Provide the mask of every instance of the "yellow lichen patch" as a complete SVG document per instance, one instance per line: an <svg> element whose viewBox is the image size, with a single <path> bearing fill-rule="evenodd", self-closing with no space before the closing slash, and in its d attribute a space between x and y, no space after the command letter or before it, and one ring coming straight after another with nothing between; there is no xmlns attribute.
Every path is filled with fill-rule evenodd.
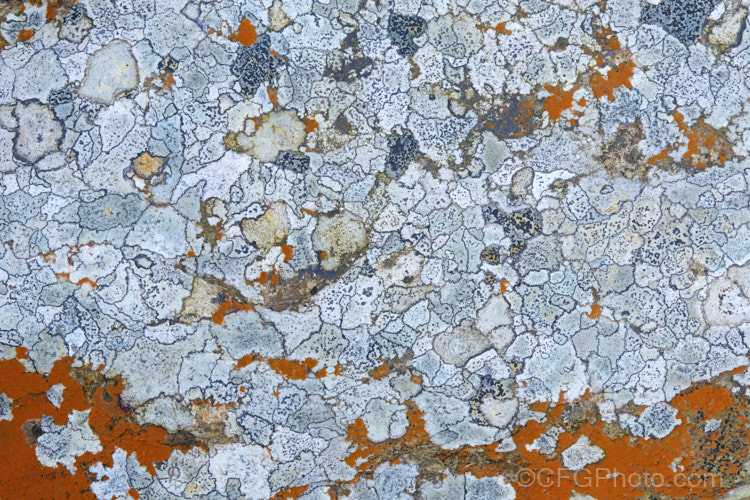
<svg viewBox="0 0 750 500"><path fill-rule="evenodd" d="M200 277L196 277L193 282L191 294L183 300L183 309L178 315L176 319L181 322L186 323L191 323L199 321L204 318L211 318L218 312L220 303L215 299L220 296L222 289L220 285L207 281Z"/></svg>

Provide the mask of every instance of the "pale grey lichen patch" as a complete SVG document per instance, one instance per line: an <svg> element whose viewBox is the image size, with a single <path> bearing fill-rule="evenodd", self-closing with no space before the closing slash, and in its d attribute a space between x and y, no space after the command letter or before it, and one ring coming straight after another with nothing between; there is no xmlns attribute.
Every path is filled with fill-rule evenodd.
<svg viewBox="0 0 750 500"><path fill-rule="evenodd" d="M138 82L138 68L137 63L132 53L130 44L124 40L116 40L89 57L86 68L86 74L77 93L82 97L100 103L108 104L113 102L118 95L137 86Z"/></svg>

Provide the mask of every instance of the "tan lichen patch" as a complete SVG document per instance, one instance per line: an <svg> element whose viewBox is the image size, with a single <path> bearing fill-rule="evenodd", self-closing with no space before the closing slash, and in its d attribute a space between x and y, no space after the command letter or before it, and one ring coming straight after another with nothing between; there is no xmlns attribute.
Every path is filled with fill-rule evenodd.
<svg viewBox="0 0 750 500"><path fill-rule="evenodd" d="M709 18L706 22L703 28L703 39L708 47L718 54L725 52L730 49L737 46L740 42L741 38L748 14L748 10L747 6L736 0L729 0L724 2L725 6L724 12L718 20Z"/></svg>
<svg viewBox="0 0 750 500"><path fill-rule="evenodd" d="M262 116L257 122L258 127L254 134L248 135L242 132L229 132L224 139L224 144L229 149L240 152L244 152L264 162L274 161L280 151L298 151L305 140L306 134L306 126L293 111L275 111Z"/></svg>
<svg viewBox="0 0 750 500"><path fill-rule="evenodd" d="M183 299L183 307L181 312L177 315L176 320L183 323L193 323L205 318L211 318L218 312L220 303L219 298L223 289L218 283L210 282L200 277L196 277L193 281L193 287L190 295Z"/></svg>
<svg viewBox="0 0 750 500"><path fill-rule="evenodd" d="M151 180L162 172L165 161L164 157L154 156L147 152L143 152L133 160L131 167L135 175L147 180Z"/></svg>
<svg viewBox="0 0 750 500"><path fill-rule="evenodd" d="M176 317L176 321L189 324L205 319L210 319L217 324L222 324L226 314L244 310L252 310L253 308L241 293L233 287L211 276L196 277L193 282L191 294L183 300L183 309Z"/></svg>
<svg viewBox="0 0 750 500"><path fill-rule="evenodd" d="M366 230L362 221L348 212L340 212L333 215L323 215L318 218L318 223L313 233L313 240L319 250L326 252L327 258L320 263L325 270L333 270L339 267L346 259L355 255L366 248L368 239Z"/></svg>
<svg viewBox="0 0 750 500"><path fill-rule="evenodd" d="M644 157L639 147L639 143L643 140L644 136L642 124L639 119L634 122L620 125L611 141L603 144L601 153L598 159L610 175L621 177L645 179L651 166Z"/></svg>
<svg viewBox="0 0 750 500"><path fill-rule="evenodd" d="M281 244L287 237L290 231L290 227L286 210L286 206L283 202L279 202L272 205L263 215L256 219L244 219L241 225L241 229L244 236L248 242L255 244L257 248L264 250Z"/></svg>

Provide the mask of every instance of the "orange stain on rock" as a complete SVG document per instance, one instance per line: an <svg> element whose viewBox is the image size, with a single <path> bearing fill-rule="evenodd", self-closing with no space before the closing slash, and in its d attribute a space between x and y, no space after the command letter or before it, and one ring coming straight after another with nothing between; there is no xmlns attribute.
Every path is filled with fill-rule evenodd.
<svg viewBox="0 0 750 500"><path fill-rule="evenodd" d="M546 84L545 89L552 94L544 100L544 109L548 112L550 119L555 120L559 119L563 111L572 107L573 103L573 95L579 88L578 86L574 86L571 90L566 91Z"/></svg>
<svg viewBox="0 0 750 500"><path fill-rule="evenodd" d="M634 74L633 69L636 63L628 61L621 64L617 67L609 70L606 78L599 73L594 73L591 77L591 89L597 99L606 95L610 101L614 101L614 90L619 87L624 86L632 89L632 85L630 79Z"/></svg>
<svg viewBox="0 0 750 500"><path fill-rule="evenodd" d="M245 18L241 22L237 31L230 35L230 39L239 43L244 46L251 46L257 41L257 35L255 27L250 21L249 19Z"/></svg>

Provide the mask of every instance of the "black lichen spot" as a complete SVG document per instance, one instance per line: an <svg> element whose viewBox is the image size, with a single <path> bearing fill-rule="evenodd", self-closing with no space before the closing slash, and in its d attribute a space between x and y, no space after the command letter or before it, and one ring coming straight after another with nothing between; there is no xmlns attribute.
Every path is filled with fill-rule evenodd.
<svg viewBox="0 0 750 500"><path fill-rule="evenodd" d="M541 228L541 217L538 211L532 208L524 209L507 214L494 207L488 206L483 208L483 214L487 222L500 224L508 232L517 234L518 236L529 237L538 233Z"/></svg>
<svg viewBox="0 0 750 500"><path fill-rule="evenodd" d="M68 12L63 19L63 23L69 25L74 25L78 23L82 19L85 14L85 11L83 6L79 4L75 4L70 7Z"/></svg>
<svg viewBox="0 0 750 500"><path fill-rule="evenodd" d="M290 151L280 151L277 157L276 162L280 167L298 173L303 173L309 169L310 162L310 158L302 154L297 154Z"/></svg>
<svg viewBox="0 0 750 500"><path fill-rule="evenodd" d="M276 74L277 62L275 57L271 54L270 39L268 34L264 33L258 37L256 43L250 46L240 46L238 50L238 56L232 64L230 69L232 74L237 77L240 84L242 94L248 97L252 97L260 86Z"/></svg>
<svg viewBox="0 0 750 500"><path fill-rule="evenodd" d="M53 90L50 94L49 98L49 102L50 106L56 106L72 102L74 97L73 92L71 86L67 85L57 90Z"/></svg>
<svg viewBox="0 0 750 500"><path fill-rule="evenodd" d="M423 34L426 30L427 24L425 20L417 16L409 16L397 14L390 15L388 26L388 31L393 44L398 47L398 52L400 55L410 57L414 55L418 49L413 39Z"/></svg>
<svg viewBox="0 0 750 500"><path fill-rule="evenodd" d="M664 0L657 5L644 4L641 19L643 23L662 25L664 29L675 37L681 42L687 46L694 44L699 40L702 28L708 16L712 11L719 0Z"/></svg>
<svg viewBox="0 0 750 500"><path fill-rule="evenodd" d="M388 140L389 153L386 159L386 173L390 178L397 179L404 173L408 166L409 161L417 158L420 154L417 142L413 135L410 131L406 130L402 135L392 135Z"/></svg>

